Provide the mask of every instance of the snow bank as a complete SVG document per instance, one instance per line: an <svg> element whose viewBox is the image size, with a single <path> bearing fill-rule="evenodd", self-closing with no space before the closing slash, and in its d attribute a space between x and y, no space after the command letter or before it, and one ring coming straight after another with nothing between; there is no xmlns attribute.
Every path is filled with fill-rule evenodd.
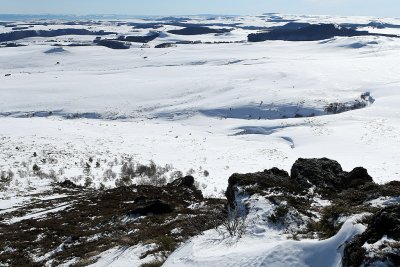
<svg viewBox="0 0 400 267"><path fill-rule="evenodd" d="M143 245L140 244L132 247L127 247L125 248L119 247L111 249L102 253L96 258L96 262L88 266L91 267L124 267L128 266L137 267L145 263L151 262L155 258L148 256L150 257L141 258L141 255L147 251L155 248L156 246L155 244L151 244Z"/></svg>
<svg viewBox="0 0 400 267"><path fill-rule="evenodd" d="M362 233L366 227L351 220L347 220L344 224L341 229L336 235L329 239L320 241L312 240L293 241L291 240L272 240L267 238L259 239L248 237L241 239L230 247L222 242L214 231L209 231L202 235L192 239L181 247L170 256L163 266L233 266L280 266L284 267L288 266L305 267L340 267L344 242L351 240L352 236Z"/></svg>

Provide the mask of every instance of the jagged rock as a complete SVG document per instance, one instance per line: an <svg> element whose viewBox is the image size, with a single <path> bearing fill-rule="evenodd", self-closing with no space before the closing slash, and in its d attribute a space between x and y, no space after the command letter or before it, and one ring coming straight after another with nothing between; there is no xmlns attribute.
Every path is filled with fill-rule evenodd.
<svg viewBox="0 0 400 267"><path fill-rule="evenodd" d="M177 179L168 184L168 185L173 186L180 187L182 186L190 188L194 185L194 177L189 175L190 176L187 176L180 178Z"/></svg>
<svg viewBox="0 0 400 267"><path fill-rule="evenodd" d="M193 178L195 177L189 175L181 178L179 178L177 179L168 184L167 186L174 187L179 187L184 188L187 190L183 190L182 193L186 192L187 195L192 195L196 198L198 199L202 199L203 197L201 190L197 189L194 184L195 179Z"/></svg>
<svg viewBox="0 0 400 267"><path fill-rule="evenodd" d="M400 206L398 205L386 207L377 212L370 218L368 226L365 232L357 237L345 247L344 251L343 262L343 267L352 266L379 266L374 264L380 263L380 266L400 266ZM392 242L379 244L376 249L378 253L372 253L366 249L365 245L366 243L371 245L382 239L384 237L394 240Z"/></svg>
<svg viewBox="0 0 400 267"><path fill-rule="evenodd" d="M141 196L136 199L135 200L134 207L129 213L129 215L149 215L147 214L155 215L173 212L174 208L171 204L159 199L149 199L143 196Z"/></svg>
<svg viewBox="0 0 400 267"><path fill-rule="evenodd" d="M381 239L384 236L400 241L400 206L391 206L383 209L376 213L371 220L369 226L364 234L366 235L368 243L374 243Z"/></svg>
<svg viewBox="0 0 400 267"><path fill-rule="evenodd" d="M350 172L345 174L343 178L343 183L350 187L356 187L365 184L369 182L373 182L373 180L371 176L370 176L365 168L361 167L356 167Z"/></svg>
<svg viewBox="0 0 400 267"><path fill-rule="evenodd" d="M290 177L286 171L274 168L261 172L242 174L234 174L229 178L228 185L225 195L230 203L234 203L236 194L239 187L249 195L258 194L262 195L266 192L279 192L298 196L304 196L308 193L310 188L313 187L313 192L319 194L328 199L332 200L336 198L338 194L348 194L352 189L354 193L354 198L362 202L373 197L378 197L382 194L381 190L390 195L397 189L388 189L389 184L380 186L375 183L365 168L358 167L350 172L343 171L341 165L336 161L325 158L317 159L305 159L299 158L293 165L291 169ZM396 186L397 182L392 182L393 186Z"/></svg>
<svg viewBox="0 0 400 267"><path fill-rule="evenodd" d="M237 187L245 188L246 193L251 194L257 193L262 194L267 190L271 189L272 190L283 191L289 194L305 194L307 189L304 185L300 184L296 181L291 179L287 172L283 170L276 168L272 168L272 169L261 172L254 173L240 174L235 173L229 178L228 183L228 187L225 193L229 203L234 203L237 190Z"/></svg>
<svg viewBox="0 0 400 267"><path fill-rule="evenodd" d="M275 167L272 167L274 168L264 170L264 173L285 177L289 177L289 176L288 172L285 171Z"/></svg>
<svg viewBox="0 0 400 267"><path fill-rule="evenodd" d="M391 182L387 183L387 185L392 186L400 187L400 181L389 181Z"/></svg>
<svg viewBox="0 0 400 267"><path fill-rule="evenodd" d="M65 188L69 188L73 189L74 188L78 188L78 186L74 183L71 181L67 179L68 180L62 181L64 182L59 183L60 186Z"/></svg>
<svg viewBox="0 0 400 267"><path fill-rule="evenodd" d="M314 185L319 188L336 187L341 187L342 180L340 177L343 171L340 164L336 161L325 158L319 159L305 159L299 158L292 167L291 172L291 179L295 180L300 184L310 187Z"/></svg>

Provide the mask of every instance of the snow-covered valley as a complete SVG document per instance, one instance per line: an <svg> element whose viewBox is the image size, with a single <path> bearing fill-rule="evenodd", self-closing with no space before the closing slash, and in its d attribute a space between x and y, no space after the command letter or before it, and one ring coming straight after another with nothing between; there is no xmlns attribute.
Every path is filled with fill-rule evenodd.
<svg viewBox="0 0 400 267"><path fill-rule="evenodd" d="M13 174L10 182L0 188L0 214L7 214L36 199L37 194L51 192L52 184L69 180L93 189L111 189L121 183L123 166L129 162L148 164L153 161L164 170L159 176L169 182L181 174L194 176L198 187L206 198L222 198L228 185L228 178L234 173L250 173L277 167L289 172L297 158L329 158L337 160L346 172L363 165L377 184L400 180L400 38L391 36L399 34L400 20L362 17L292 16L269 15L262 16L222 17L161 18L77 21L67 22L62 20L5 22L0 24L0 39L13 37L13 47L6 47L6 42L0 46L0 172ZM340 25L351 24L354 29L379 35L339 36L317 41L294 41L270 40L263 42L249 42L246 35L288 23L334 23ZM124 40L120 36L148 36L157 31L158 37L144 44L131 41L129 49L111 49L93 42L97 35L66 35L17 39L10 35L11 25L41 32L62 29L88 29L93 32L111 32L100 39ZM253 266L288 266L290 259L281 265L272 263L271 253L287 248L295 253L305 254L319 245L318 241L307 241L304 247L298 248L295 241L283 239L277 234L274 246L255 249L251 259ZM324 241L330 249L365 227L357 223L354 230L347 221L338 235ZM258 247L270 236L255 237L250 234L238 242L237 249L250 245ZM206 243L213 239L214 233L194 238L191 244L177 252L176 260L198 243ZM197 24L219 33L185 35L176 30L195 28ZM235 248L230 247L225 266L246 265L235 258ZM210 262L194 257L188 266L211 266L221 261ZM202 251L202 257L216 257L224 251L223 244L217 244L218 252ZM293 260L293 266L321 266L299 261ZM124 182L128 185L139 183L138 177ZM166 266L186 263L171 259ZM332 263L323 266L337 266L337 258L331 258ZM166 48L154 48L165 43L172 44ZM68 209L61 205L54 208Z"/></svg>

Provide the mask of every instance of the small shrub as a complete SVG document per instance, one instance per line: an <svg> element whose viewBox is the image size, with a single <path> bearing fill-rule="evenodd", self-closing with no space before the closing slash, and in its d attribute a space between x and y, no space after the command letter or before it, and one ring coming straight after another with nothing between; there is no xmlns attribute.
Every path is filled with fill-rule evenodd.
<svg viewBox="0 0 400 267"><path fill-rule="evenodd" d="M28 172L24 170L19 170L17 171L20 178L26 178L28 176Z"/></svg>
<svg viewBox="0 0 400 267"><path fill-rule="evenodd" d="M289 210L289 208L285 205L282 204L275 208L274 212L270 215L268 217L269 221L275 224L284 224L286 220L286 215L288 214Z"/></svg>
<svg viewBox="0 0 400 267"><path fill-rule="evenodd" d="M91 177L86 177L85 180L84 186L86 187L90 187L92 185L93 181Z"/></svg>
<svg viewBox="0 0 400 267"><path fill-rule="evenodd" d="M173 172L172 172L170 176L170 180L173 180L178 179L183 177L183 173L180 171L175 171Z"/></svg>
<svg viewBox="0 0 400 267"><path fill-rule="evenodd" d="M121 178L116 180L115 182L115 186L117 187L128 186L132 184L132 181L130 177L128 176L123 176L125 177L121 177Z"/></svg>
<svg viewBox="0 0 400 267"><path fill-rule="evenodd" d="M99 188L99 190L105 190L105 185L102 183L100 183Z"/></svg>
<svg viewBox="0 0 400 267"><path fill-rule="evenodd" d="M107 169L103 174L103 178L105 181L115 179L116 177L116 173L111 170L113 169Z"/></svg>
<svg viewBox="0 0 400 267"><path fill-rule="evenodd" d="M40 171L40 167L36 164L34 164L32 168L33 171L36 172Z"/></svg>
<svg viewBox="0 0 400 267"><path fill-rule="evenodd" d="M342 223L338 223L338 219L343 215L345 214L343 207L339 207L335 205L331 206L329 206L323 209L322 213L322 217L319 221L313 222L313 221L308 223L307 228L309 232L314 232L318 233L320 238L324 239L329 238L333 236L338 232L342 225Z"/></svg>
<svg viewBox="0 0 400 267"><path fill-rule="evenodd" d="M206 178L207 177L209 176L209 172L206 170L204 170L203 174Z"/></svg>
<svg viewBox="0 0 400 267"><path fill-rule="evenodd" d="M58 172L59 175L64 175L65 173L64 169L62 168L60 168Z"/></svg>
<svg viewBox="0 0 400 267"><path fill-rule="evenodd" d="M166 235L165 235L158 237L157 243L159 247L160 250L165 251L171 252L175 250L177 246L177 241L176 243L175 239L170 236Z"/></svg>
<svg viewBox="0 0 400 267"><path fill-rule="evenodd" d="M122 165L121 170L121 177L126 178L126 177L131 178L135 177L136 173L135 166L132 162L126 162Z"/></svg>
<svg viewBox="0 0 400 267"><path fill-rule="evenodd" d="M91 172L91 165L90 165L87 163L85 163L85 166L83 170L83 174L86 176L89 176Z"/></svg>
<svg viewBox="0 0 400 267"><path fill-rule="evenodd" d="M55 182L57 182L57 177L56 172L52 169L50 169L49 172L48 177L54 181Z"/></svg>
<svg viewBox="0 0 400 267"><path fill-rule="evenodd" d="M4 190L6 187L10 186L10 184L14 177L14 173L10 170L8 171L1 171L0 176L0 190Z"/></svg>
<svg viewBox="0 0 400 267"><path fill-rule="evenodd" d="M224 238L228 235L228 236L232 238L233 237L241 238L246 232L247 226L246 215L241 213L240 209L236 203L233 207L230 205L228 205L227 210L226 216L222 218L222 225L216 228L216 229L220 235ZM221 218L217 218L218 221Z"/></svg>
<svg viewBox="0 0 400 267"><path fill-rule="evenodd" d="M150 177L150 184L154 186L164 186L166 184L167 180L165 176L161 176L155 175L157 176Z"/></svg>

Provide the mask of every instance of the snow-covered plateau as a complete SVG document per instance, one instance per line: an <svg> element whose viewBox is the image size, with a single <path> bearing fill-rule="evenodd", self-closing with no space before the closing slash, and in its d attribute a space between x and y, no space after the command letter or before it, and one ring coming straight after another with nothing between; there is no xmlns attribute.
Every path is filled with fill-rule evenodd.
<svg viewBox="0 0 400 267"><path fill-rule="evenodd" d="M329 158L337 161L347 173L359 166L365 167L377 186L400 179L400 18L305 16L266 14L258 16L187 16L183 17L39 19L0 20L0 239L10 226L29 220L40 220L72 209L93 191L113 190L121 186L164 185L187 175L193 176L207 203L195 200L180 215L195 216L188 209L216 205L212 199L224 198L230 176L235 173L253 173L275 167L289 172L298 158ZM253 222L239 239L221 239L218 227L195 236L193 231L174 246L178 248L166 262L164 266L341 266L344 244L367 229L360 218L369 212L353 212L341 221L341 230L323 240L311 235L299 241L290 226L283 230L263 223L261 217L270 216L277 203L272 203L266 195L243 194L239 202L247 206L247 218ZM65 256L62 261L55 256L73 247L74 239L49 245L46 250L29 251L30 261L24 264L72 266L137 266L154 263L157 257L166 257L155 240L104 249L98 248L85 259ZM386 193L363 201L375 209L398 204L400 196ZM0 266L18 266L2 256L15 252L12 239L0 249ZM330 205L334 198L312 193L312 206L323 208ZM381 243L399 243L391 237L362 245L371 253L378 253ZM321 210L315 210L315 218L301 219L298 228L304 230L306 223L322 216ZM53 189L65 181L83 190ZM261 34L266 41L251 41L250 34ZM330 36L325 36L324 29L331 29ZM90 241L100 234L93 231ZM179 227L173 230L175 235L181 231Z"/></svg>

